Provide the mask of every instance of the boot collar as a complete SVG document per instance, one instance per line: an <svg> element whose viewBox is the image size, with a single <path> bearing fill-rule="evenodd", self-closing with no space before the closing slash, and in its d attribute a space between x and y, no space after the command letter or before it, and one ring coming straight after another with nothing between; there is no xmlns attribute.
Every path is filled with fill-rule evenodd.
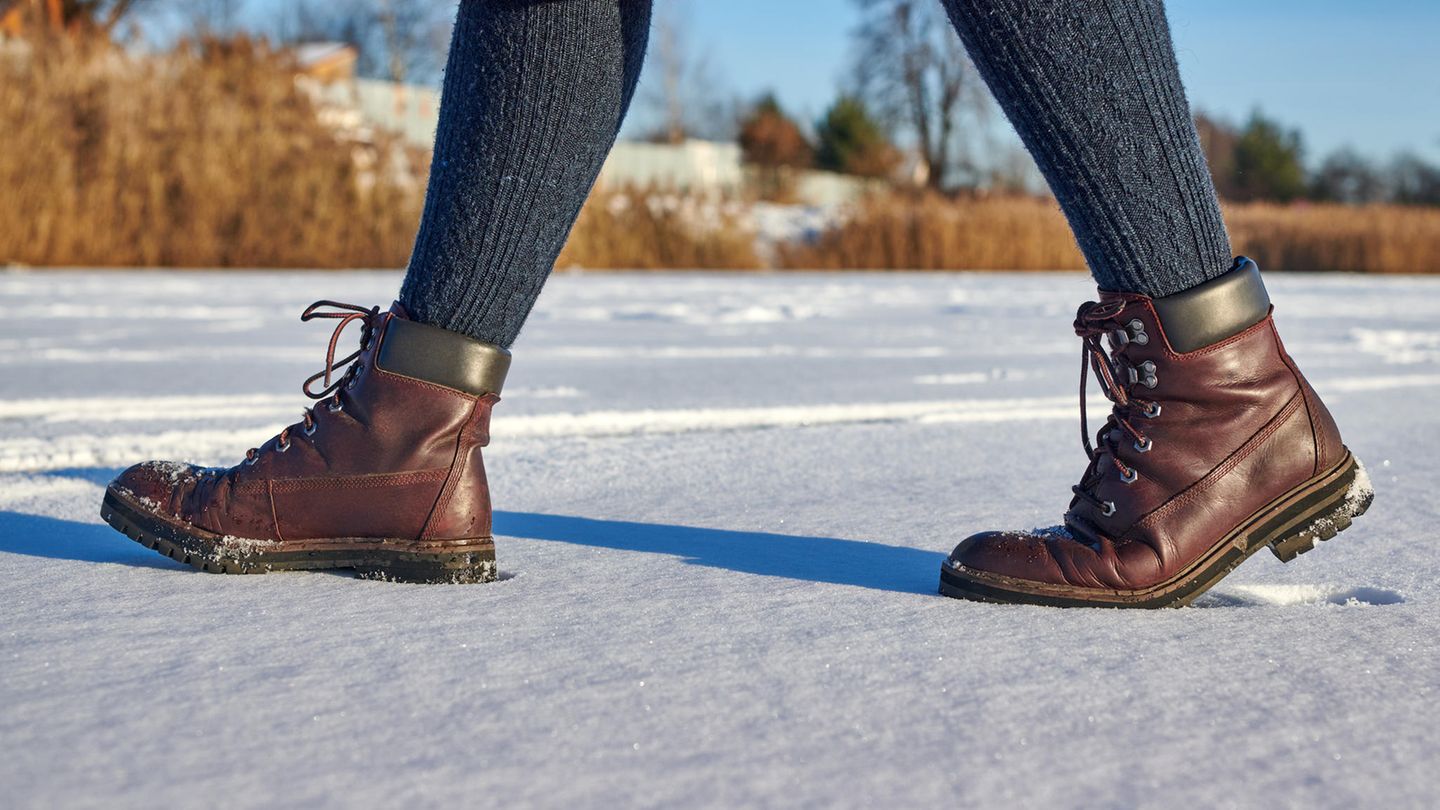
<svg viewBox="0 0 1440 810"><path fill-rule="evenodd" d="M1208 346L1239 333L1265 318L1270 311L1270 300L1255 262L1243 256L1236 258L1231 270L1220 276L1190 289L1155 299L1151 302L1164 334L1174 351L1183 354Z"/></svg>
<svg viewBox="0 0 1440 810"><path fill-rule="evenodd" d="M402 305L396 301L385 316L375 359L376 366L389 372L454 389L473 396L500 393L511 362L511 353L505 348L431 325L411 320Z"/></svg>

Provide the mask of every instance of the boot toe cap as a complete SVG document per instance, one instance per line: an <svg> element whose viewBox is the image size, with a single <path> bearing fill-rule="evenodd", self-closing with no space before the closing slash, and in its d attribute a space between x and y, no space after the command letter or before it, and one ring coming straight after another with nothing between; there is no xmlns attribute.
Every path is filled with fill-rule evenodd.
<svg viewBox="0 0 1440 810"><path fill-rule="evenodd" d="M156 513L174 513L176 506L198 478L202 468L188 463L161 461L147 461L130 467L121 473L109 486L127 497L137 505Z"/></svg>
<svg viewBox="0 0 1440 810"><path fill-rule="evenodd" d="M1067 583L1063 570L1049 546L1049 538L1040 533L1005 531L989 531L970 536L961 542L949 556L951 565L973 573L1007 577L1015 579L1058 584Z"/></svg>

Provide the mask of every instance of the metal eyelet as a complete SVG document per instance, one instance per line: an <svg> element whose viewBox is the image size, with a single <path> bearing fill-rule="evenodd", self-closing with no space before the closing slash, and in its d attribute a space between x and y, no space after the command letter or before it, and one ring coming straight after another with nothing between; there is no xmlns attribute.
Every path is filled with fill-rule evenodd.
<svg viewBox="0 0 1440 810"><path fill-rule="evenodd" d="M1146 436L1132 444L1133 448L1140 453L1147 453L1153 448L1153 442Z"/></svg>
<svg viewBox="0 0 1440 810"><path fill-rule="evenodd" d="M1109 517L1114 515L1116 511L1116 507L1113 501L1104 501L1102 507L1101 514L1105 517Z"/></svg>
<svg viewBox="0 0 1440 810"><path fill-rule="evenodd" d="M343 404L338 397L329 402L326 409L332 413L340 413L343 409Z"/></svg>
<svg viewBox="0 0 1440 810"><path fill-rule="evenodd" d="M1120 478L1121 482L1127 484L1133 484L1138 478L1138 474L1137 470L1133 468L1129 468Z"/></svg>
<svg viewBox="0 0 1440 810"><path fill-rule="evenodd" d="M244 461L243 464L247 466L253 466L258 460L260 454L256 454L256 455L252 457L248 456Z"/></svg>
<svg viewBox="0 0 1440 810"><path fill-rule="evenodd" d="M303 435L307 436L313 436L318 427L318 423L312 421L309 425L303 428L302 431Z"/></svg>
<svg viewBox="0 0 1440 810"><path fill-rule="evenodd" d="M1151 402L1146 405L1142 412L1143 417L1152 419L1158 417L1162 411L1162 407L1160 403L1156 402Z"/></svg>
<svg viewBox="0 0 1440 810"><path fill-rule="evenodd" d="M1155 362L1147 360L1140 364L1139 369L1143 377L1141 383L1148 388L1154 388L1158 382Z"/></svg>
<svg viewBox="0 0 1440 810"><path fill-rule="evenodd" d="M283 453L288 452L291 446L291 442L287 441L283 443L277 443L276 448L278 452Z"/></svg>

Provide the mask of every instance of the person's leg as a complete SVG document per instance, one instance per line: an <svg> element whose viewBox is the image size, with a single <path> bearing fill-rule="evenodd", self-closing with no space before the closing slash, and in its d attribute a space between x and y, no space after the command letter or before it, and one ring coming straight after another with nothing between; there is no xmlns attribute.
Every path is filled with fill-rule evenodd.
<svg viewBox="0 0 1440 810"><path fill-rule="evenodd" d="M649 0L462 0L449 60L426 208L400 301L391 311L323 301L308 307L301 319L330 318L337 322L323 372L306 381L305 392L321 402L229 469L149 461L126 469L108 488L100 511L107 522L137 542L205 571L255 573L284 569L353 568L366 575L422 582L484 582L496 577L491 505L481 449L487 444L489 419L509 366L509 348L531 308L611 147L633 92L645 49L650 11ZM358 321L360 350L337 361L342 330Z"/></svg>
<svg viewBox="0 0 1440 810"><path fill-rule="evenodd" d="M1036 161L1066 215L1091 270L1102 289L1140 293L1157 297L1178 292L1223 274L1231 266L1230 244L1178 71L1163 5L1159 0L944 0L944 5L978 69Z"/></svg>
<svg viewBox="0 0 1440 810"><path fill-rule="evenodd" d="M1157 0L944 0L968 50L1053 188L1102 291L1099 301L1081 305L1074 324L1086 367L1093 369L1113 409L1093 440L1081 418L1088 464L1059 526L1041 530L982 532L962 541L942 567L940 591L947 595L980 600L1066 606L1153 607L1187 604L1250 555L1267 545L1285 562L1349 526L1374 496L1363 468L1343 445L1333 419L1280 343L1257 267L1247 259L1232 260L1218 205L1184 96L1162 6Z"/></svg>
<svg viewBox="0 0 1440 810"><path fill-rule="evenodd" d="M635 89L645 52L651 16L651 0L464 0L460 6L445 76L436 142L424 214L399 300L414 319L505 347L512 345L534 303L613 144Z"/></svg>

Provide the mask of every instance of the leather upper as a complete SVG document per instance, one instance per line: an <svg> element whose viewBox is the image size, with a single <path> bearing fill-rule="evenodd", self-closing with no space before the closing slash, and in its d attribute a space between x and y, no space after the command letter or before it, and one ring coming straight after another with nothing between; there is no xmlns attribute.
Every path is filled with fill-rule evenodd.
<svg viewBox="0 0 1440 810"><path fill-rule="evenodd" d="M480 448L487 444L490 413L499 396L492 394L474 395L386 370L376 360L392 323L406 316L398 306L377 315L351 377L331 396L314 406L312 427L296 425L262 445L253 459L224 470L170 462L147 462L127 469L116 481L146 508L221 535L268 540L304 540L334 538L457 539L488 537L491 532L491 506Z"/></svg>
<svg viewBox="0 0 1440 810"><path fill-rule="evenodd" d="M1272 500L1338 462L1344 453L1334 422L1285 351L1270 315L1235 335L1195 351L1180 354L1172 348L1149 297L1133 294L1103 293L1099 307L1107 307L1107 323L1121 330L1138 320L1146 339L1111 341L1111 353L1127 396L1160 406L1153 419L1135 413L1142 408L1115 410L1148 440L1148 449L1112 417L1101 430L1096 458L1080 486L1094 497L1075 496L1064 526L1029 532L988 532L965 539L950 558L969 571L1051 584L1122 590L1148 587L1164 582L1207 553L1233 529ZM1153 387L1144 386L1145 370L1153 371ZM1142 369L1133 380L1126 375L1131 368Z"/></svg>

